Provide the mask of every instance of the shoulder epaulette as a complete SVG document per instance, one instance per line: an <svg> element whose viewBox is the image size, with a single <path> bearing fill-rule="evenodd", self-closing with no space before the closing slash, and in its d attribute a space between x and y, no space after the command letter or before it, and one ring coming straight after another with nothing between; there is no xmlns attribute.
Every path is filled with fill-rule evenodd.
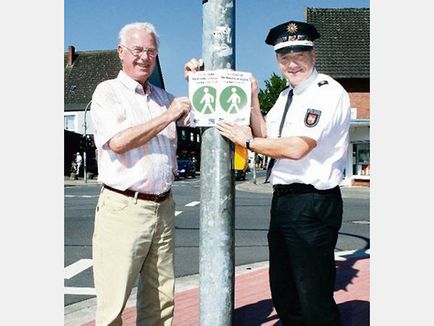
<svg viewBox="0 0 434 326"><path fill-rule="evenodd" d="M323 80L319 82L318 83L318 87L320 87L324 85L327 85L328 83L328 81L327 80Z"/></svg>

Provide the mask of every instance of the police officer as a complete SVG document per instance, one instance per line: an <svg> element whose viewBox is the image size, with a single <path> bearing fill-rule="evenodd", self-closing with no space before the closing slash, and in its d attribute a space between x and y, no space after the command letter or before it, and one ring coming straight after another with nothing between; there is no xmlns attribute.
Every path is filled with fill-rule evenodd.
<svg viewBox="0 0 434 326"><path fill-rule="evenodd" d="M270 226L268 234L269 252L269 276L273 303L283 325L340 325L338 309L333 297L335 277L334 250L342 220L343 206L339 185L343 178L349 138L350 108L349 96L342 86L329 76L318 73L315 67L316 55L313 43L320 35L313 25L296 21L289 21L271 29L265 42L274 47L278 64L289 85L284 89L264 120L260 112L256 81L252 81L252 102L251 129L228 122L219 123L219 132L234 142L272 158L269 167L269 179L273 186Z"/></svg>

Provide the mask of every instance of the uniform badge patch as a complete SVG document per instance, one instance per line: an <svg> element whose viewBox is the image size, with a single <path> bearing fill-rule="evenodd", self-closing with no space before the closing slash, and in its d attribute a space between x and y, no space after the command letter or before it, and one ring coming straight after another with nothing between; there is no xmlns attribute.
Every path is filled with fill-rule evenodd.
<svg viewBox="0 0 434 326"><path fill-rule="evenodd" d="M320 87L324 85L327 85L328 83L328 81L327 80L323 80L318 83L318 87Z"/></svg>
<svg viewBox="0 0 434 326"><path fill-rule="evenodd" d="M307 109L305 117L304 122L307 127L313 127L317 125L319 121L321 113L321 111L319 110L311 109Z"/></svg>

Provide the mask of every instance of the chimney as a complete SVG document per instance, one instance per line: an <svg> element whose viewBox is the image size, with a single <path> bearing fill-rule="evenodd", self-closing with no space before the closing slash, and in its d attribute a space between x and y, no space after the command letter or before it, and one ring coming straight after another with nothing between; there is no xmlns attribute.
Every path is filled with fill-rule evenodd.
<svg viewBox="0 0 434 326"><path fill-rule="evenodd" d="M71 45L68 48L68 63L67 61L68 66L72 65L74 61L76 56L75 53L75 47Z"/></svg>

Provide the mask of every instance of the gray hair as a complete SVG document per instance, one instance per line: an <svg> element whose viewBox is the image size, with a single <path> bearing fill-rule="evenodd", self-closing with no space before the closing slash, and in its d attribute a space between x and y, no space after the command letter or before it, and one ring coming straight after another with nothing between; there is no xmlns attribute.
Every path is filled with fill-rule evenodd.
<svg viewBox="0 0 434 326"><path fill-rule="evenodd" d="M149 34L152 35L155 41L158 50L159 44L159 39L154 26L150 23L146 22L136 22L134 23L130 23L126 25L120 30L119 35L119 40L120 44L125 44L126 39L128 34L134 31L144 31Z"/></svg>

